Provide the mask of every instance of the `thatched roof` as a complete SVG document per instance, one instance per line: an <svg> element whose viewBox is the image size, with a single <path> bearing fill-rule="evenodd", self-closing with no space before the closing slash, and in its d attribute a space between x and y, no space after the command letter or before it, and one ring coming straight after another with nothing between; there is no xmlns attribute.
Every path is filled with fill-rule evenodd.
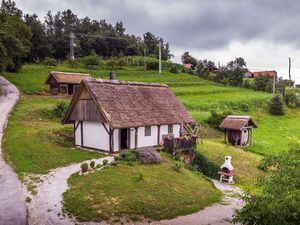
<svg viewBox="0 0 300 225"><path fill-rule="evenodd" d="M138 127L150 125L176 124L187 123L193 123L195 122L171 90L165 85L153 83L130 82L113 80L92 79L88 80L84 80L79 88L82 90L82 84L86 87L103 115L112 128L119 128ZM72 109L71 105L76 103L76 99L80 94L79 92L73 99L69 109L62 123L70 123L69 118L74 108Z"/></svg>
<svg viewBox="0 0 300 225"><path fill-rule="evenodd" d="M252 127L257 128L258 126L254 120L249 116L235 116L229 115L223 120L219 127L220 128L232 130L241 130L246 127Z"/></svg>
<svg viewBox="0 0 300 225"><path fill-rule="evenodd" d="M53 77L58 83L71 84L80 84L80 82L84 79L91 78L89 74L77 73L60 72L56 71L51 71L47 79L46 84L49 84L50 78Z"/></svg>

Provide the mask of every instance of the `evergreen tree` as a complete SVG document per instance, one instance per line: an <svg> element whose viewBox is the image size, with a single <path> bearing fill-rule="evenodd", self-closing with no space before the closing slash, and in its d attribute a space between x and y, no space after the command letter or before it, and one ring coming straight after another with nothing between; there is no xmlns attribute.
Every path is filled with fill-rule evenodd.
<svg viewBox="0 0 300 225"><path fill-rule="evenodd" d="M271 100L269 104L269 112L274 115L282 115L286 114L284 112L284 104L282 99L281 96L277 95L275 95Z"/></svg>

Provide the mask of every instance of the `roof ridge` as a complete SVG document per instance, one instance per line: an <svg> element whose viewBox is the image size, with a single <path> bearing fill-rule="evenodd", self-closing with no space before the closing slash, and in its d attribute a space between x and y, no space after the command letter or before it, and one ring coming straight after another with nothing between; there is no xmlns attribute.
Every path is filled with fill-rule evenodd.
<svg viewBox="0 0 300 225"><path fill-rule="evenodd" d="M129 85L144 86L161 87L169 87L165 84L158 83L142 82L131 81L113 80L108 80L100 78L91 78L93 79L86 80L86 82L99 83L111 84L118 85Z"/></svg>
<svg viewBox="0 0 300 225"><path fill-rule="evenodd" d="M72 75L77 74L75 75L89 76L91 75L87 73L82 73L70 72L56 71L51 71L50 74L61 74Z"/></svg>

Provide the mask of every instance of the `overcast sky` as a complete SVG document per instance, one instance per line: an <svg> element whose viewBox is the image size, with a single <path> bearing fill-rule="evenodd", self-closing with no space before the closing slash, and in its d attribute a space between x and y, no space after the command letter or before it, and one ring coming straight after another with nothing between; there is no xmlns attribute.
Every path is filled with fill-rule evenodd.
<svg viewBox="0 0 300 225"><path fill-rule="evenodd" d="M199 59L207 58L223 65L228 61L237 57L244 57L250 70L278 70L279 76L288 77L288 57L292 58L292 79L296 79L300 84L300 1L295 0L199 0L75 0L16 0L17 5L24 13L37 14L42 21L48 9L54 12L70 9L81 18L87 16L93 19L104 19L113 24L117 21L122 21L128 33L133 33L139 35L149 31L170 43L171 53L175 55L173 61L180 62L180 56L184 51L188 51L195 57Z"/></svg>

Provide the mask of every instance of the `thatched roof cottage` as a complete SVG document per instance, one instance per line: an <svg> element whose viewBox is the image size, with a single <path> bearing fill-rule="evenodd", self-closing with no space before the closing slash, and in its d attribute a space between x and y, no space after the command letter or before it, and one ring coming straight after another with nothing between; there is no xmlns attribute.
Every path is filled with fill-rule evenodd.
<svg viewBox="0 0 300 225"><path fill-rule="evenodd" d="M75 146L105 151L110 153L117 152L123 149L130 149L158 145L162 140L162 135L173 133L174 137L179 137L185 124L196 123L173 93L166 85L151 83L130 82L113 80L92 79L88 80L83 80L72 100L65 116L63 120L63 124L74 123Z"/></svg>
<svg viewBox="0 0 300 225"><path fill-rule="evenodd" d="M83 79L86 79L91 78L89 74L77 73L69 73L65 72L51 71L45 83L50 85L50 93L54 95L60 94L64 94L73 95L75 92L77 88Z"/></svg>

